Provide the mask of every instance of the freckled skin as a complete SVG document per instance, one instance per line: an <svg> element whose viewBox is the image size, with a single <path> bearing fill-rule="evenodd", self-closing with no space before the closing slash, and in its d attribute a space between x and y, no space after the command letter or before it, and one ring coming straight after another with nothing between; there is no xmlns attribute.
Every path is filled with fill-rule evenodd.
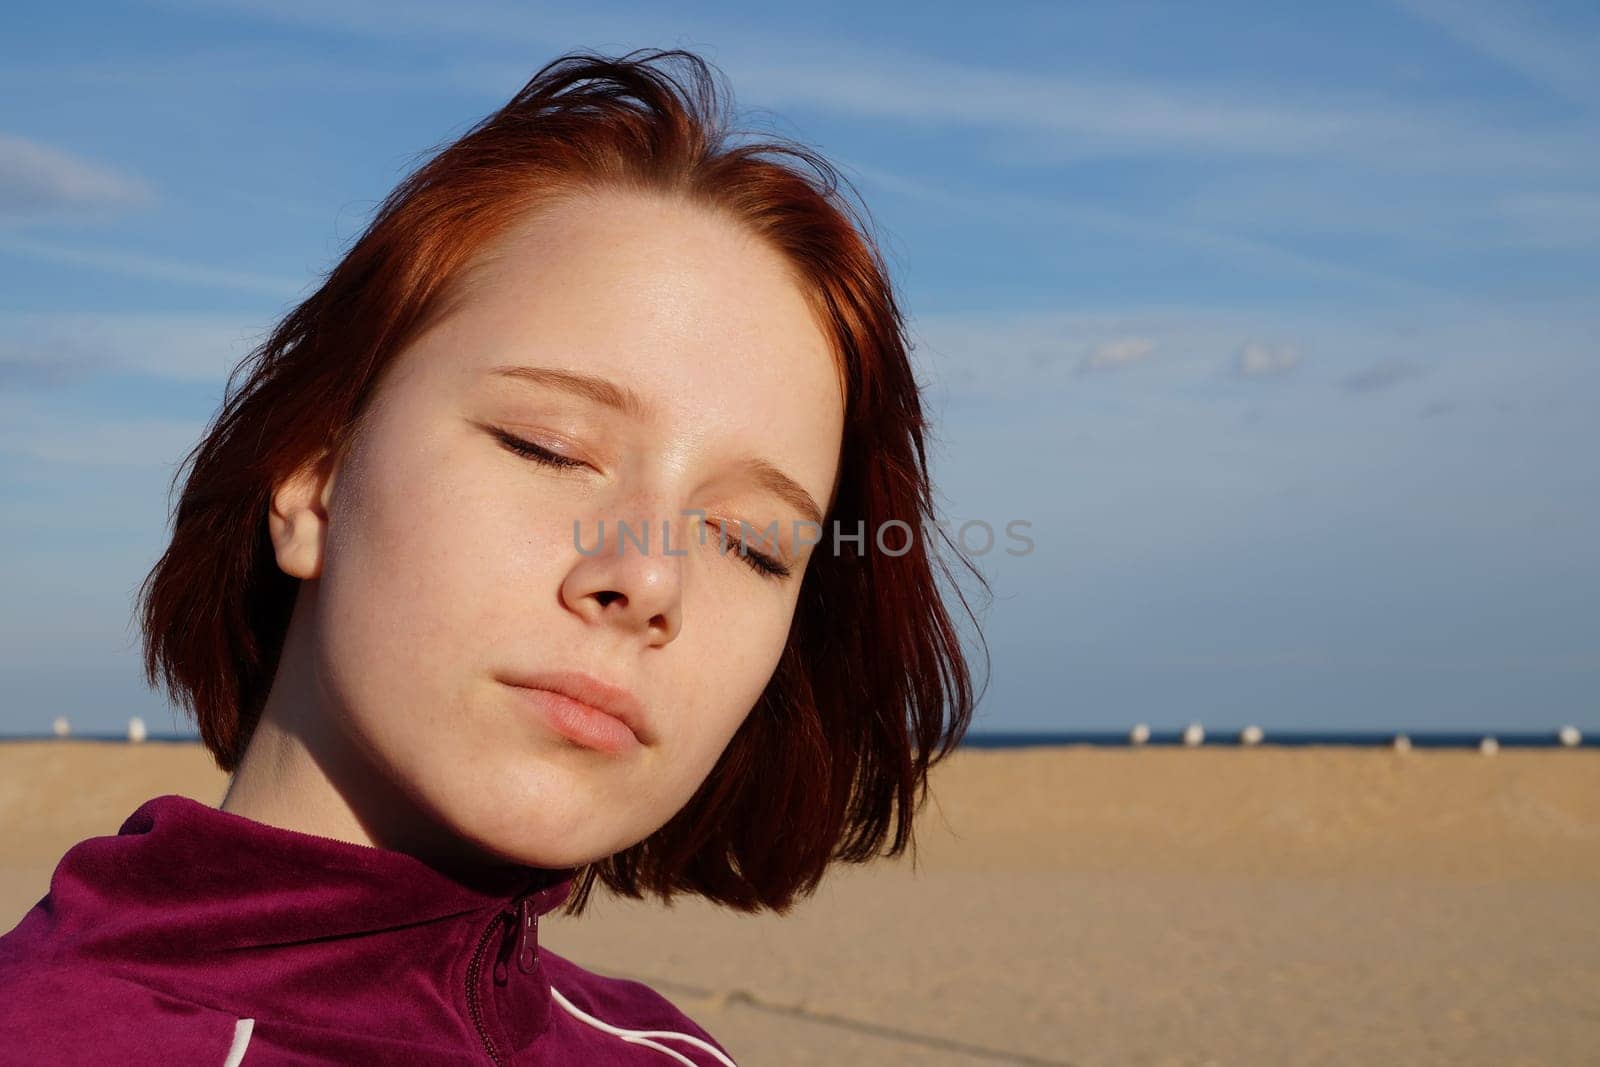
<svg viewBox="0 0 1600 1067"><path fill-rule="evenodd" d="M378 385L370 420L346 456L279 485L269 521L280 567L303 582L266 710L223 807L306 832L425 853L464 854L560 868L602 859L647 837L688 802L766 686L785 644L809 550L801 547L790 578L774 581L718 547L713 525L701 545L681 509L703 508L712 522L792 525L799 513L737 471L736 459L753 453L773 462L826 508L837 476L844 407L834 353L781 256L734 223L705 209L641 194L603 192L570 202L505 234L480 258L459 308L400 354ZM648 708L657 742L614 756L580 746L555 733L495 677L509 670L580 670L633 691ZM557 389L490 376L489 368L513 363L598 375L638 392L652 410L642 421ZM497 428L586 464L571 471L547 467L507 449L488 429ZM650 527L650 553L616 545L615 521ZM574 522L590 550L604 518L608 550L585 556L574 542ZM673 556L662 553L662 522L672 525Z"/></svg>

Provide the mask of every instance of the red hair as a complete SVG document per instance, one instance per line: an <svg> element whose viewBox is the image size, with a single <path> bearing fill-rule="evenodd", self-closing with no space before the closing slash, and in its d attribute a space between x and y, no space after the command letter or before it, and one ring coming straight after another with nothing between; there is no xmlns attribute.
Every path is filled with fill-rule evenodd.
<svg viewBox="0 0 1600 1067"><path fill-rule="evenodd" d="M463 270L489 241L559 197L612 188L681 198L735 219L784 254L835 351L847 398L839 477L825 529L866 530L864 550L816 552L804 577L787 645L762 697L691 800L651 837L585 869L569 912L580 912L595 880L623 895L694 893L741 910L787 910L796 895L813 891L829 863L898 854L912 841L912 818L926 797L928 769L956 746L969 725L976 698L958 634L941 596L938 578L954 576L935 548L940 541L983 582L959 547L935 526L920 395L890 277L860 212L839 192L840 175L814 151L786 139L735 143L710 68L691 52L643 50L618 58L572 52L545 65L509 102L438 152L398 186L326 279L230 375L222 408L173 479L187 476L174 514L171 543L139 589L146 674L190 713L220 768L234 771L254 730L273 678L299 582L278 569L266 527L268 501L275 484L325 453L349 447L384 367L462 294ZM873 550L874 532L890 518L907 522L915 534L903 555ZM891 552L902 545L904 532L885 536ZM682 79L666 68L682 60Z"/></svg>

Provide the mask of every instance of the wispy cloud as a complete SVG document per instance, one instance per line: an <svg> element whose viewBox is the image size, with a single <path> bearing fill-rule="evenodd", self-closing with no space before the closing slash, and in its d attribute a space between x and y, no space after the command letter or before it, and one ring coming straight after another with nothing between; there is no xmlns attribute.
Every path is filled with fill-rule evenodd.
<svg viewBox="0 0 1600 1067"><path fill-rule="evenodd" d="M1385 390L1397 384L1420 376L1424 369L1416 360L1392 356L1381 359L1368 366L1340 378L1340 384L1346 391L1356 394L1365 394Z"/></svg>
<svg viewBox="0 0 1600 1067"><path fill-rule="evenodd" d="M1226 262L1244 264L1412 299L1436 299L1447 295L1433 286L1319 258L1266 242L1174 219L1143 216L1103 208L991 188L981 191L952 189L839 157L847 175L860 177L957 217L981 218L1007 223L1026 218L1033 227L1080 227L1113 236L1187 247L1210 252Z"/></svg>
<svg viewBox="0 0 1600 1067"><path fill-rule="evenodd" d="M909 325L919 372L937 399L978 398L1017 404L1055 400L1076 391L1097 399L1170 396L1199 409L1211 402L1284 404L1306 412L1319 405L1329 420L1342 420L1344 405L1326 403L1341 396L1374 393L1425 377L1460 397L1517 398L1530 405L1573 405L1572 382L1594 375L1594 316L1552 304L1502 307L1496 316L1471 318L1453 303L1416 305L1383 313L1276 308L1270 305L1203 308L1129 305L1096 311L945 312L913 315ZM1147 341L1155 355L1141 361L1136 374L1078 377L1075 369L1097 351L1140 351ZM1287 387L1267 394L1248 386L1260 380L1279 380Z"/></svg>
<svg viewBox="0 0 1600 1067"><path fill-rule="evenodd" d="M0 337L0 390L11 390L27 388L54 388L74 384L90 376L92 372L106 366L105 361L86 354L66 351L50 352L32 350Z"/></svg>
<svg viewBox="0 0 1600 1067"><path fill-rule="evenodd" d="M699 27L680 18L662 19L643 8L552 13L496 3L336 2L225 0L177 5L223 11L358 37L444 42L482 52L455 68L463 86L498 98L517 88L533 69L501 59L508 48L566 49L579 40L599 49L620 48L619 27L634 46L677 43L697 48L728 75L743 105L812 107L848 115L922 127L964 128L1010 134L989 142L988 152L1016 163L1056 163L1104 155L1159 155L1339 159L1379 170L1579 172L1598 158L1591 130L1557 125L1507 127L1484 121L1475 113L1331 88L1312 90L1275 84L1205 84L1145 79L1071 78L945 60L881 42L859 43L837 36L771 35L720 22Z"/></svg>
<svg viewBox="0 0 1600 1067"><path fill-rule="evenodd" d="M204 422L156 419L81 419L70 422L58 419L12 417L0 429L0 454L28 463L85 468L174 468L204 431Z"/></svg>
<svg viewBox="0 0 1600 1067"><path fill-rule="evenodd" d="M1241 347L1234 364L1234 373L1239 377L1249 379L1274 379L1282 377L1300 366L1302 362L1302 354L1298 346L1286 343L1271 343L1259 341L1249 341Z"/></svg>
<svg viewBox="0 0 1600 1067"><path fill-rule="evenodd" d="M1109 368L1119 368L1146 360L1157 350L1156 342L1146 337L1129 336L1098 343L1078 362L1078 372L1088 373Z"/></svg>
<svg viewBox="0 0 1600 1067"><path fill-rule="evenodd" d="M203 288L221 289L281 297L292 297L302 292L309 279L299 280L112 249L81 246L0 234L0 252L51 262L127 276Z"/></svg>
<svg viewBox="0 0 1600 1067"><path fill-rule="evenodd" d="M1151 307L1096 312L1062 311L1004 313L952 312L917 316L910 325L919 374L945 397L1038 399L1078 387L1088 388L1104 371L1139 366L1137 375L1104 374L1119 383L1117 389L1148 393L1201 385L1213 377L1249 330L1267 327L1249 312L1203 311Z"/></svg>
<svg viewBox="0 0 1600 1067"><path fill-rule="evenodd" d="M1499 204L1503 218L1511 223L1522 237L1534 243L1549 247L1568 247L1600 244L1600 193L1584 192L1521 192L1502 197Z"/></svg>
<svg viewBox="0 0 1600 1067"><path fill-rule="evenodd" d="M0 218L6 221L145 205L153 199L153 193L146 181L104 165L85 160L60 149L25 138L0 133Z"/></svg>
<svg viewBox="0 0 1600 1067"><path fill-rule="evenodd" d="M271 324L243 318L207 314L75 313L0 313L0 387L70 385L101 372L130 372L187 381L222 381L243 356L262 338Z"/></svg>
<svg viewBox="0 0 1600 1067"><path fill-rule="evenodd" d="M315 90L345 94L378 93L436 97L445 92L465 93L459 69L450 64L429 65L415 61L363 62L354 60L333 62L299 53L288 55L270 43L253 42L206 47L200 46L164 52L150 48L96 57L92 60L54 58L8 63L0 67L0 90L24 91L45 84L78 88L96 87L110 90L151 89L177 93L191 92L195 84L204 84L226 93L280 90Z"/></svg>
<svg viewBox="0 0 1600 1067"><path fill-rule="evenodd" d="M1210 155L1237 158L1291 158L1356 162L1384 171L1504 171L1530 169L1572 171L1597 155L1587 131L1561 127L1506 129L1462 113L1377 96L1266 85L1215 86L1128 80L1088 81L916 59L848 66L836 61L813 64L760 63L737 68L738 83L764 102L812 104L861 116L909 122L960 125L1029 134L1023 141L1001 141L1003 155L1014 163L1067 162L1108 155Z"/></svg>
<svg viewBox="0 0 1600 1067"><path fill-rule="evenodd" d="M1600 105L1600 48L1594 43L1600 39L1600 23L1589 10L1589 24L1585 29L1541 23L1539 8L1528 4L1486 3L1476 0L1398 0L1400 8L1442 29L1460 43L1536 84L1591 108ZM1582 5L1567 14L1584 15Z"/></svg>

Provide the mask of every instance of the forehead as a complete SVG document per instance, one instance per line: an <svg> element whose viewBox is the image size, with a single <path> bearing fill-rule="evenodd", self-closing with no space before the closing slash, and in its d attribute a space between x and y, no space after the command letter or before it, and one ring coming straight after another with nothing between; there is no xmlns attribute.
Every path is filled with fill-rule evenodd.
<svg viewBox="0 0 1600 1067"><path fill-rule="evenodd" d="M836 444L843 426L842 381L834 348L786 257L743 225L706 207L646 193L599 192L570 197L514 225L478 253L460 274L445 315L430 332L428 376L447 375L463 385L492 379L491 368L521 363L605 376L641 394L663 422L762 438L792 451Z"/></svg>

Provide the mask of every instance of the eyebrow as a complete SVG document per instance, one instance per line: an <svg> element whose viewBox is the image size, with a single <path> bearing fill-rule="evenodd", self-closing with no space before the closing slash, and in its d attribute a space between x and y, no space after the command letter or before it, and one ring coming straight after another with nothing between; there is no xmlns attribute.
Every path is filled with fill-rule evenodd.
<svg viewBox="0 0 1600 1067"><path fill-rule="evenodd" d="M649 416L649 405L635 391L600 377L552 368L515 365L504 365L491 368L491 375L567 391L619 411L634 418L643 420Z"/></svg>
<svg viewBox="0 0 1600 1067"><path fill-rule="evenodd" d="M650 405L634 390L601 377L553 368L518 365L500 365L490 369L491 376L529 383L570 392L642 421L650 415ZM823 518L822 511L808 491L773 463L760 457L749 457L740 462L740 469L760 487L792 507L812 523L820 526Z"/></svg>
<svg viewBox="0 0 1600 1067"><path fill-rule="evenodd" d="M822 524L822 512L809 493L780 469L764 459L750 457L741 464L742 469L751 476L759 486L788 504L801 514L803 518L818 526Z"/></svg>

